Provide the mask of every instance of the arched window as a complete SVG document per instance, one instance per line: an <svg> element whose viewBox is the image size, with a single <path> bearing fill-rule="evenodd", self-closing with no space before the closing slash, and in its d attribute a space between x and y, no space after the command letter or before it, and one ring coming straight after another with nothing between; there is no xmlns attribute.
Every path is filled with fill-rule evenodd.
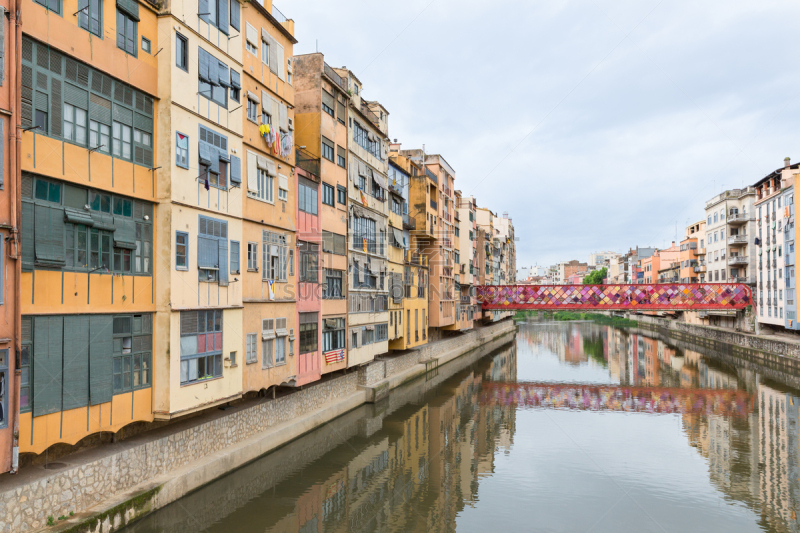
<svg viewBox="0 0 800 533"><path fill-rule="evenodd" d="M715 212L713 218L715 224L718 220L718 213Z"/></svg>
<svg viewBox="0 0 800 533"><path fill-rule="evenodd" d="M724 220L725 218L725 211L723 208L720 212L720 220Z"/></svg>
<svg viewBox="0 0 800 533"><path fill-rule="evenodd" d="M711 215L708 216L707 225L710 225L712 223L712 219Z"/></svg>

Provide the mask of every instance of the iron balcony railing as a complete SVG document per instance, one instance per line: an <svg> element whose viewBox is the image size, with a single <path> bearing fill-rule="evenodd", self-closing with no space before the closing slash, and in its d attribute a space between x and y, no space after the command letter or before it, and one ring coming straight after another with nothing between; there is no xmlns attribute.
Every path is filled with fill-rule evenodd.
<svg viewBox="0 0 800 533"><path fill-rule="evenodd" d="M750 213L736 213L728 216L727 222L730 224L744 223L755 220L754 214Z"/></svg>
<svg viewBox="0 0 800 533"><path fill-rule="evenodd" d="M346 92L348 90L347 81L340 76L326 63L324 63L324 73L342 89Z"/></svg>
<svg viewBox="0 0 800 533"><path fill-rule="evenodd" d="M435 210L439 209L438 208L438 203L435 201L431 199L430 202L430 207Z"/></svg>
<svg viewBox="0 0 800 533"><path fill-rule="evenodd" d="M435 183L438 185L438 178L430 169L426 167L425 170L426 175Z"/></svg>
<svg viewBox="0 0 800 533"><path fill-rule="evenodd" d="M746 244L749 242L748 237L745 233L744 235L738 235L730 236L728 239L728 243L731 244Z"/></svg>

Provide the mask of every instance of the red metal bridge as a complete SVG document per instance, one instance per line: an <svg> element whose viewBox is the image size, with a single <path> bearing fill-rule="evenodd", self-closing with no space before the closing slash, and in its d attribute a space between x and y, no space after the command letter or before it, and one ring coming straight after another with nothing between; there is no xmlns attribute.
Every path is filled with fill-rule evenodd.
<svg viewBox="0 0 800 533"><path fill-rule="evenodd" d="M611 311L617 310L630 311L654 310L659 311L696 310L736 310L743 309L752 304L752 295L750 287L744 284L726 283L672 284L603 285L529 285L477 286L477 302L486 310L520 309L540 310Z"/></svg>
<svg viewBox="0 0 800 533"><path fill-rule="evenodd" d="M632 386L546 383L483 382L478 402L484 405L515 405L521 407L549 409L609 411L659 414L686 414L693 413L743 417L754 411L754 398L747 391L724 389L694 389Z"/></svg>

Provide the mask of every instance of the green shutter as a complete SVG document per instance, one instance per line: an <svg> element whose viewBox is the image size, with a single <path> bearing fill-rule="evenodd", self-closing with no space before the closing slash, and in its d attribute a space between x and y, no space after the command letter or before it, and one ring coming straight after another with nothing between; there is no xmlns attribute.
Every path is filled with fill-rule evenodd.
<svg viewBox="0 0 800 533"><path fill-rule="evenodd" d="M89 358L90 362L89 375L90 399L91 406L111 401L112 397L112 362L113 340L113 315L91 315L89 329Z"/></svg>
<svg viewBox="0 0 800 533"><path fill-rule="evenodd" d="M65 234L64 209L60 207L54 207L36 204L35 209L35 258L37 263L63 266L65 262Z"/></svg>
<svg viewBox="0 0 800 533"><path fill-rule="evenodd" d="M116 229L114 233L114 246L118 248L136 249L135 229L135 221L130 218L115 216L114 219L114 225Z"/></svg>
<svg viewBox="0 0 800 533"><path fill-rule="evenodd" d="M136 21L139 21L139 6L137 0L117 0L116 4L119 9L123 11Z"/></svg>
<svg viewBox="0 0 800 533"><path fill-rule="evenodd" d="M23 270L32 271L35 259L34 246L34 203L22 201L22 221L21 238Z"/></svg>
<svg viewBox="0 0 800 533"><path fill-rule="evenodd" d="M57 412L61 410L62 390L62 348L63 318L59 316L48 317L42 316L34 318L33 388L33 417Z"/></svg>
<svg viewBox="0 0 800 533"><path fill-rule="evenodd" d="M89 317L85 315L69 315L64 317L64 381L63 406L64 410L87 406L89 398Z"/></svg>

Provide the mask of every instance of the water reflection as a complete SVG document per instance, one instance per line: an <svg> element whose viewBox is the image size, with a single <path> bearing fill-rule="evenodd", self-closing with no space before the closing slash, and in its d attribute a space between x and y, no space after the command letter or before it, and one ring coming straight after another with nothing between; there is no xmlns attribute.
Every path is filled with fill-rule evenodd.
<svg viewBox="0 0 800 533"><path fill-rule="evenodd" d="M775 380L777 374L736 363L730 357L635 329L621 329L589 323L541 324L521 324L516 341L493 353L476 353L417 382L396 391L383 404L365 406L157 512L128 529L137 533L192 531L345 532L546 530L551 531L762 531L797 532L800 503L798 392Z"/></svg>

